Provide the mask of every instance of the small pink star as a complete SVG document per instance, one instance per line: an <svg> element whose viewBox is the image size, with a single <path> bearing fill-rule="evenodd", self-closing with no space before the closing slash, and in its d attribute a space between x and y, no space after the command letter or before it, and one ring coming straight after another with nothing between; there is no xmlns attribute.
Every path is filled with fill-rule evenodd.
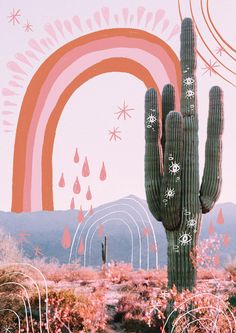
<svg viewBox="0 0 236 333"><path fill-rule="evenodd" d="M8 23L9 22L10 23L12 22L14 26L16 24L14 23L20 24L20 21L17 19L21 16L20 11L20 10L19 8L16 12L15 9L13 9L13 10L8 17L9 19Z"/></svg>
<svg viewBox="0 0 236 333"><path fill-rule="evenodd" d="M28 23L30 22L28 20L27 22L23 27L26 33L27 32L33 31L32 26L33 28L32 24Z"/></svg>
<svg viewBox="0 0 236 333"><path fill-rule="evenodd" d="M125 104L125 102L124 100L123 107L117 107L121 110L117 112L114 113L119 115L118 116L117 119L121 119L120 118L123 114L124 120L126 120L126 116L129 116L127 117L131 118L130 114L128 112L135 109L131 108L128 108L128 105Z"/></svg>
<svg viewBox="0 0 236 333"><path fill-rule="evenodd" d="M110 138L110 142L113 138L116 142L116 139L120 139L121 141L121 137L116 134L120 133L122 132L118 130L118 126L117 128L113 127L113 131L109 131Z"/></svg>
<svg viewBox="0 0 236 333"><path fill-rule="evenodd" d="M201 69L205 69L205 72L201 75L203 75L209 71L210 77L213 71L213 73L217 72L215 70L216 67L220 67L217 63L217 61L216 61L213 63L212 64L210 59L209 64L207 62L206 65L204 68Z"/></svg>
<svg viewBox="0 0 236 333"><path fill-rule="evenodd" d="M23 232L20 232L18 235L18 239L19 237L18 241L20 244L29 242L26 237L32 236L31 235L31 234Z"/></svg>
<svg viewBox="0 0 236 333"><path fill-rule="evenodd" d="M217 55L218 53L221 57L222 56L222 52L224 52L225 51L223 47L219 46L219 48L218 46L216 50L215 50Z"/></svg>
<svg viewBox="0 0 236 333"><path fill-rule="evenodd" d="M35 246L37 247L34 247L34 252L35 256L39 256L38 257L43 255L41 248L39 246Z"/></svg>

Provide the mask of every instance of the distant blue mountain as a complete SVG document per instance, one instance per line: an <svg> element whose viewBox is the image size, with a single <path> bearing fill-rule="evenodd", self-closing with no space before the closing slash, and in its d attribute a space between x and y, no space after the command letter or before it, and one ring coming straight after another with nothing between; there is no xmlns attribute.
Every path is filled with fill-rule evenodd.
<svg viewBox="0 0 236 333"><path fill-rule="evenodd" d="M13 236L22 248L27 257L32 258L41 254L50 260L51 258L55 258L61 263L66 263L75 260L79 258L81 265L99 266L102 264L101 251L101 244L106 234L108 241L108 260L132 262L134 268L150 268L166 265L167 261L166 249L167 243L164 229L161 223L156 221L152 216L148 209L146 201L132 195L119 200L105 204L95 208L92 215L87 212L83 212L85 217L84 222L78 223L78 210L60 211L49 212L45 211L30 213L14 213L0 212L0 225L5 231ZM207 238L210 219L212 219L215 232L222 235L227 234L230 236L230 242L228 246L220 248L221 262L225 263L229 257L236 255L236 228L235 224L236 216L236 205L232 203L224 203L216 205L212 212L203 216L203 221L200 235L200 239ZM65 228L68 228L73 246L68 248L62 247L62 241ZM219 211L222 207L224 218L224 224L220 225L216 223L217 216Z"/></svg>

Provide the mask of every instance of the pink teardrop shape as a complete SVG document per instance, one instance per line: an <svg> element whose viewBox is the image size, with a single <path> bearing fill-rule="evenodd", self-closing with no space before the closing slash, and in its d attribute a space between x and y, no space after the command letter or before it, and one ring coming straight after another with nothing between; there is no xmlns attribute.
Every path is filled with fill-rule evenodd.
<svg viewBox="0 0 236 333"><path fill-rule="evenodd" d="M143 232L144 236L148 236L150 232L148 228L146 228L148 227L144 228Z"/></svg>
<svg viewBox="0 0 236 333"><path fill-rule="evenodd" d="M80 209L78 215L78 222L80 223L84 222L84 216L82 208L82 206L80 206Z"/></svg>
<svg viewBox="0 0 236 333"><path fill-rule="evenodd" d="M88 189L86 194L86 198L87 200L91 200L92 198L91 189L90 191L90 186L88 186Z"/></svg>
<svg viewBox="0 0 236 333"><path fill-rule="evenodd" d="M224 223L224 219L223 215L222 208L221 208L218 214L217 219L217 224L223 225Z"/></svg>
<svg viewBox="0 0 236 333"><path fill-rule="evenodd" d="M83 255L84 253L84 242L82 237L80 243L78 250L78 253L79 255Z"/></svg>
<svg viewBox="0 0 236 333"><path fill-rule="evenodd" d="M90 206L89 215L92 215L93 214L93 210L92 205Z"/></svg>
<svg viewBox="0 0 236 333"><path fill-rule="evenodd" d="M80 184L77 176L73 186L73 191L75 194L79 194L81 190Z"/></svg>
<svg viewBox="0 0 236 333"><path fill-rule="evenodd" d="M98 233L99 237L102 237L104 233L103 227L101 223L98 228Z"/></svg>
<svg viewBox="0 0 236 333"><path fill-rule="evenodd" d="M77 147L75 152L74 159L74 163L78 163L79 162L79 158L78 149Z"/></svg>
<svg viewBox="0 0 236 333"><path fill-rule="evenodd" d="M65 187L65 182L64 175L62 172L58 185L60 187Z"/></svg>
<svg viewBox="0 0 236 333"><path fill-rule="evenodd" d="M69 229L67 225L66 225L64 229L62 239L61 238L61 243L63 247L64 248L66 249L70 247L71 243L71 237Z"/></svg>
<svg viewBox="0 0 236 333"><path fill-rule="evenodd" d="M212 220L210 220L210 225L208 229L209 236L210 234L211 236L214 232L214 228Z"/></svg>
<svg viewBox="0 0 236 333"><path fill-rule="evenodd" d="M75 209L75 204L74 197L72 197L70 205L70 209L72 210Z"/></svg>
<svg viewBox="0 0 236 333"><path fill-rule="evenodd" d="M150 244L150 252L156 252L157 250L157 246L154 242Z"/></svg>
<svg viewBox="0 0 236 333"><path fill-rule="evenodd" d="M106 180L107 174L106 175L106 170L104 162L103 161L101 170L100 175L100 180L102 181Z"/></svg>
<svg viewBox="0 0 236 333"><path fill-rule="evenodd" d="M225 247L229 245L230 241L230 236L227 234L225 234L223 238L223 244Z"/></svg>
<svg viewBox="0 0 236 333"><path fill-rule="evenodd" d="M85 159L82 170L82 176L84 177L88 177L90 173L90 171L88 161L86 156Z"/></svg>

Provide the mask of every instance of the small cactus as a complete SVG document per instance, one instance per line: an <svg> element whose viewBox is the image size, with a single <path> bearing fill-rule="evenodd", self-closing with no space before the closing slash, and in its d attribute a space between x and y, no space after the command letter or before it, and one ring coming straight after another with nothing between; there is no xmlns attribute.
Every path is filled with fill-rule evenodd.
<svg viewBox="0 0 236 333"><path fill-rule="evenodd" d="M166 231L168 246L168 287L175 285L179 291L186 289L192 290L195 285L196 277L196 269L192 262L200 230L202 213L206 213L210 211L218 198L220 192L222 179L221 172L223 120L223 93L219 87L211 88L209 96L209 110L207 136L205 152L205 165L201 187L199 183L198 129L198 119L196 95L196 79L195 74L196 62L195 39L193 24L191 19L187 18L182 21L181 32L181 44L180 59L182 75L181 103L180 112L175 112L174 88L169 84L163 88L162 97L162 120L158 109L157 92L152 88L146 92L145 99L145 186L147 201L151 212L158 221L162 221Z"/></svg>
<svg viewBox="0 0 236 333"><path fill-rule="evenodd" d="M102 259L104 266L107 262L107 238L105 235L104 242L102 242Z"/></svg>

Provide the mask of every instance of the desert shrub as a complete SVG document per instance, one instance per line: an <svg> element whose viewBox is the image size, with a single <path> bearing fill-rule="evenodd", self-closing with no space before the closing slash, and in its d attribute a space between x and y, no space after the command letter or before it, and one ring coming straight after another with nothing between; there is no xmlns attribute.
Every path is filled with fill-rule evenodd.
<svg viewBox="0 0 236 333"><path fill-rule="evenodd" d="M113 283L117 283L119 284L125 281L128 281L132 271L132 268L130 264L124 263L111 262L106 265L103 265L102 270L102 277L107 279Z"/></svg>
<svg viewBox="0 0 236 333"><path fill-rule="evenodd" d="M12 262L19 262L23 261L23 254L21 250L19 248L15 239L8 234L2 229L0 227L0 264L2 264Z"/></svg>

